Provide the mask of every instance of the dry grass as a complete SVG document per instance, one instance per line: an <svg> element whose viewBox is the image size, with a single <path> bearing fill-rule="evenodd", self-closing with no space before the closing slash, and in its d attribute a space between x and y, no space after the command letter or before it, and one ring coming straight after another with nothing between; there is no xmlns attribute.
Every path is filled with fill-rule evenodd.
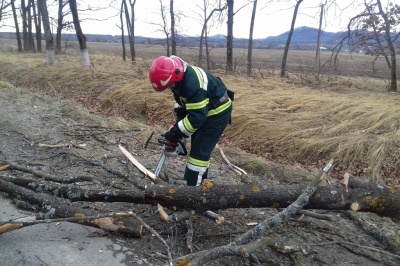
<svg viewBox="0 0 400 266"><path fill-rule="evenodd" d="M323 75L319 81L310 76L306 86L303 79L296 76L287 79L282 79L264 73L271 73L270 69L264 69L251 78L235 75L229 75L218 72L227 85L236 92L236 99L234 103L233 124L227 128L223 141L256 154L259 158L292 164L300 163L309 169L314 169L324 164L332 157L335 161L336 174L341 175L346 171L359 176L363 175L376 181L383 180L393 185L398 184L400 148L400 119L398 115L400 111L400 95L386 92L385 85L381 80L369 78L334 76ZM43 55L25 55L0 53L0 80L9 82L15 86L45 91L58 97L73 98L99 112L142 121L159 129L171 123L174 119L172 113L173 100L169 92L157 93L152 90L148 82L147 73L152 59L138 59L135 66L112 55L92 54L91 58L92 66L89 70L81 70L79 56L57 56L57 64L53 67L45 66ZM258 159L246 160L248 166L258 173L267 167Z"/></svg>

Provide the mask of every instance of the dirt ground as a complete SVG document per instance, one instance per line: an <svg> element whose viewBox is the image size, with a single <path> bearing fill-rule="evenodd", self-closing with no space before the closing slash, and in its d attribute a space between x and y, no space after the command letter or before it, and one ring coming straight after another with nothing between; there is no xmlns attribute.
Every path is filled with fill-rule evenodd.
<svg viewBox="0 0 400 266"><path fill-rule="evenodd" d="M155 143L157 136L153 137L150 144L145 148L145 141L150 135L153 129L134 121L128 121L115 117L107 117L92 113L75 102L62 100L46 95L34 93L24 89L9 88L0 90L0 150L2 154L0 161L5 158L28 168L61 177L74 177L80 175L94 176L113 181L113 187L123 189L132 189L136 184L149 185L150 181L128 161L118 148L118 144L123 144L141 164L153 172L161 152L161 147ZM335 221L328 221L299 215L268 232L275 245L267 246L255 254L261 265L399 265L400 261L398 250L389 250L385 242L374 238L368 234L344 212L318 210L319 213L334 215ZM197 219L192 221L194 230L193 241L194 252L228 244L233 239L251 228L250 223L262 221L275 214L280 210L267 208L259 209L231 209L218 211L226 220L221 225L199 213ZM75 202L71 204L103 213L121 211L133 211L162 236L169 245L173 259L189 253L185 243L185 222L168 223L162 220L155 206L127 203ZM131 238L115 233L104 233L103 237L109 238L125 248L121 250L126 256L123 262L127 265L166 265L165 247L146 229L142 238ZM214 151L209 175L211 182L229 184L240 184L241 179L232 172L218 153ZM360 217L373 223L400 249L400 226L398 222L372 214L360 213ZM167 159L165 172L172 184L184 185L182 178L185 165L185 158ZM234 257L225 257L208 265L246 265L242 258ZM37 178L28 173L16 170L0 171L0 177L22 177ZM84 188L106 189L102 185L85 182L79 182L72 185ZM100 164L125 174L129 178L122 178L101 167ZM286 253L276 247L298 247L295 251ZM42 147L38 144L56 145L69 144L62 147ZM175 212L173 208L166 210L169 215ZM275 183L280 182L271 178L266 182ZM258 178L249 177L254 182ZM2 221L10 218L2 216ZM94 260L92 265L99 265Z"/></svg>

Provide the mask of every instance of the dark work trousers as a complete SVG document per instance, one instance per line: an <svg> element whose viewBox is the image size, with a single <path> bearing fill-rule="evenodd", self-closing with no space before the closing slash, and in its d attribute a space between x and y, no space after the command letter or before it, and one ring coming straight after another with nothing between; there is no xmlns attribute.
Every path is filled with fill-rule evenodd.
<svg viewBox="0 0 400 266"><path fill-rule="evenodd" d="M203 126L196 131L191 137L191 143L190 158L185 170L184 178L187 182L187 186L198 186L203 180L207 178L208 170L208 166L204 169L200 169L194 170L190 163L191 158L205 162L209 162L211 154L216 145L230 120L232 111L232 104L228 109L221 113L213 116L208 117Z"/></svg>

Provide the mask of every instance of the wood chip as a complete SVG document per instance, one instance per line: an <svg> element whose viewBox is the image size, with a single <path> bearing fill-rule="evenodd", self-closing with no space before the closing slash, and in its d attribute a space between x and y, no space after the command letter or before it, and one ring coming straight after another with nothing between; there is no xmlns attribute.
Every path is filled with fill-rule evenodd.
<svg viewBox="0 0 400 266"><path fill-rule="evenodd" d="M136 167L143 173L144 173L146 177L148 177L151 181L156 182L157 178L154 173L153 173L148 170L133 157L123 146L119 145L120 150L121 150L124 154L135 166Z"/></svg>
<svg viewBox="0 0 400 266"><path fill-rule="evenodd" d="M2 171L10 169L10 165L2 165L4 166L0 166L0 171Z"/></svg>
<svg viewBox="0 0 400 266"><path fill-rule="evenodd" d="M157 210L159 213L161 217L164 221L169 221L169 215L164 211L163 207L159 204L157 204Z"/></svg>

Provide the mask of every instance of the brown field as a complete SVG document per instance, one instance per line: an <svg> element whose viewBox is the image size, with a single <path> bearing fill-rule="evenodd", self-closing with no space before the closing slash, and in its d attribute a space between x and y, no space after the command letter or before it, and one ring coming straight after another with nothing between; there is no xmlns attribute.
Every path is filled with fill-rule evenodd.
<svg viewBox="0 0 400 266"><path fill-rule="evenodd" d="M342 52L338 57L338 65L335 70L332 58L333 54L329 51L321 51L320 70L321 75L359 77L366 79L371 78L375 78L387 80L389 76L389 70L383 58L379 58L375 61L373 57L359 53ZM315 61L315 51L290 50L287 61L287 71L291 74L303 80L313 77L318 73L318 66ZM264 77L279 75L281 66L283 50L253 49L253 64L254 74ZM122 46L118 43L88 43L88 49L91 54L98 54L116 56L122 56ZM152 59L157 56L165 54L165 48L161 46L139 45L135 46L137 57L143 59ZM226 63L226 49L220 48L213 48L210 53L213 70L218 71L223 71ZM247 49L234 48L234 65L236 72L242 74L246 73ZM180 56L190 63L197 64L198 60L198 48L194 47L178 47L178 56ZM70 41L64 45L64 49L67 54L79 54L79 44L75 41ZM15 40L0 40L0 50L5 51L16 51ZM126 45L126 49L130 48ZM399 68L398 72L400 76Z"/></svg>
<svg viewBox="0 0 400 266"><path fill-rule="evenodd" d="M319 77L314 53L307 51L290 51L288 61L289 78L279 78L282 51L272 50L254 50L254 72L252 77L244 76L247 53L244 49L234 49L235 71L232 75L224 72L225 49L213 49L211 53L214 68L209 71L219 75L237 95L234 105L233 124L229 126L222 141L223 145L250 152L258 157L249 157L239 162L246 169L262 175L269 160L287 165L296 165L308 170L314 170L325 163L332 157L335 161L334 177L341 178L345 172L399 187L400 165L400 128L399 107L400 95L386 92L388 70L381 58L375 62L375 72L371 67L372 57L360 54L348 54L339 56L339 66L336 72L328 62L331 55L328 51L321 54L321 68ZM137 61L135 66L121 60L121 44L88 43L92 66L87 72L81 69L77 43L70 42L65 54L58 56L56 66L47 68L42 54L18 54L10 41L0 42L0 81L5 81L19 87L26 87L62 97L73 98L96 111L142 121L160 130L172 121L172 99L168 93L154 93L148 83L147 72L153 58L165 53L162 46L136 46ZM177 54L194 65L197 61L197 49L182 47Z"/></svg>
<svg viewBox="0 0 400 266"><path fill-rule="evenodd" d="M339 64L336 71L334 68L331 51L321 52L321 74L336 75L343 75L352 77L375 78L387 78L390 74L383 58L379 58L372 64L373 57L359 53L352 53L345 52L339 56ZM253 67L255 74L259 74L263 76L277 76L280 72L283 50L275 50L253 49ZM289 53L287 65L287 70L294 75L304 79L310 76L314 76L318 71L318 67L315 62L315 52L309 51L292 50ZM103 43L89 43L89 48L90 52L117 56L122 55L122 49L121 44ZM161 46L154 46L136 45L136 51L137 57L144 59L151 59L158 55L165 55L165 48ZM220 48L213 48L210 53L213 70L224 70L226 62L226 49ZM237 73L246 73L245 69L247 57L247 49L234 48L234 66ZM178 55L190 62L197 65L198 59L198 48L180 47L178 50ZM78 46L76 42L71 44L74 51L76 51Z"/></svg>

